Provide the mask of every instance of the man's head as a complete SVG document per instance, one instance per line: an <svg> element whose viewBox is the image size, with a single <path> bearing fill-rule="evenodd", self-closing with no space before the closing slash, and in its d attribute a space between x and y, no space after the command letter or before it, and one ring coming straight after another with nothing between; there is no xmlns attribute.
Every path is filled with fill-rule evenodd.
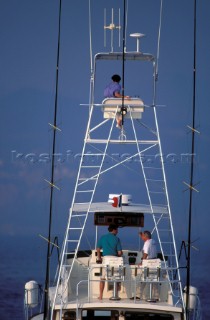
<svg viewBox="0 0 210 320"><path fill-rule="evenodd" d="M118 226L114 224L110 224L108 228L108 231L114 234L117 234L118 232Z"/></svg>
<svg viewBox="0 0 210 320"><path fill-rule="evenodd" d="M112 79L113 81L118 83L119 82L121 81L121 77L119 75L115 74L112 76Z"/></svg>
<svg viewBox="0 0 210 320"><path fill-rule="evenodd" d="M145 241L149 239L151 239L151 232L149 231L144 231L139 233L143 241Z"/></svg>

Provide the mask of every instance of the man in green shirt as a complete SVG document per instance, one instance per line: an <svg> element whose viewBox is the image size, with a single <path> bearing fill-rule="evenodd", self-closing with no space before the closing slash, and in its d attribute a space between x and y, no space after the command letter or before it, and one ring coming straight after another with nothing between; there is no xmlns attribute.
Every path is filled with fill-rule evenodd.
<svg viewBox="0 0 210 320"><path fill-rule="evenodd" d="M97 262L102 264L101 249L103 249L103 257L106 256L112 256L121 257L123 253L121 244L120 239L116 236L118 232L118 226L111 224L108 229L109 233L102 236L99 240L97 244ZM105 284L104 280L103 282L100 282L99 292L100 291L99 299L102 300L103 296L103 292ZM103 278L105 280L104 275Z"/></svg>

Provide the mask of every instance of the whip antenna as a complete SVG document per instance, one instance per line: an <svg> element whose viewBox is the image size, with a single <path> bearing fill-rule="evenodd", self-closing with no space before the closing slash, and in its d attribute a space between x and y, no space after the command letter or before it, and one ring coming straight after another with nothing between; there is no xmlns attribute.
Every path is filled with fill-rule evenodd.
<svg viewBox="0 0 210 320"><path fill-rule="evenodd" d="M119 11L119 25L115 25L114 20L114 10L112 7L111 16L111 22L108 26L106 20L107 13L106 15L106 9L104 9L104 47L106 47L106 31L107 29L111 31L111 38L110 40L111 52L114 52L114 44L113 46L114 40L114 30L117 29L118 29L119 37L119 47L120 45L120 32L121 28L120 23L120 8Z"/></svg>
<svg viewBox="0 0 210 320"><path fill-rule="evenodd" d="M162 18L162 12L163 4L163 0L161 0L160 9L159 27L158 36L157 52L157 56L156 71L156 78L158 74L158 65L159 61L160 47L160 38L161 34Z"/></svg>
<svg viewBox="0 0 210 320"><path fill-rule="evenodd" d="M126 18L126 0L124 0L123 23L123 37L122 54L122 105L121 109L122 119L122 127L124 123L124 115L126 115L127 111L125 107L124 106L124 87L125 69L125 40Z"/></svg>

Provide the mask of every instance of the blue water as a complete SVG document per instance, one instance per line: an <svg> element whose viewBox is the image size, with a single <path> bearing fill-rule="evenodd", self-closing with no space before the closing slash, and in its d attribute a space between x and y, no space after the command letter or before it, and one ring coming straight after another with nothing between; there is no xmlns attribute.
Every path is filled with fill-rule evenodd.
<svg viewBox="0 0 210 320"><path fill-rule="evenodd" d="M38 280L38 282L43 282L45 269L44 262L46 253L45 252L45 244L42 246L38 237L28 237L24 238L20 237L6 237L0 236L0 258L1 256L0 265L0 320L5 320L9 319L20 320L24 320L24 287L25 283L31 280Z"/></svg>
<svg viewBox="0 0 210 320"><path fill-rule="evenodd" d="M37 236L24 238L18 237L6 237L0 236L0 258L1 256L0 265L0 320L6 320L10 319L17 320L24 320L24 307L23 303L24 299L24 287L25 283L31 280L35 280L43 284L45 272L46 243ZM192 268L192 285L198 287L203 311L203 320L207 320L210 319L210 278L209 274L210 258L210 252L208 252L203 255L198 255L198 259L195 259Z"/></svg>

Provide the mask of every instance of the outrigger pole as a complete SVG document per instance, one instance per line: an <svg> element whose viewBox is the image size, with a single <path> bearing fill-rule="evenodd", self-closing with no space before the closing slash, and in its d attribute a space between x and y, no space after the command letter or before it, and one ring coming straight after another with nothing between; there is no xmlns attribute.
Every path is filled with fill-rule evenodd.
<svg viewBox="0 0 210 320"><path fill-rule="evenodd" d="M61 14L62 0L59 0L59 21L58 28L59 26L58 33L57 54L56 76L56 86L55 97L54 112L53 133L53 145L52 150L51 171L51 179L50 184L49 182L51 188L50 195L50 210L49 215L48 236L47 258L46 269L45 283L44 298L44 315L43 319L48 320L50 315L49 308L49 291L50 273L50 269L51 247L51 240L52 218L53 199L54 185L55 187L54 180L55 158L55 156L54 158L56 143L56 132L58 128L57 125L57 112L58 92L59 72L59 68L60 46L60 40L61 18Z"/></svg>
<svg viewBox="0 0 210 320"><path fill-rule="evenodd" d="M194 0L194 53L193 74L193 105L192 126L192 131L191 152L191 159L190 180L190 192L189 207L188 228L188 238L187 259L187 268L186 289L186 316L187 320L190 319L189 303L190 301L189 297L190 293L191 273L191 236L192 214L192 208L193 194L194 188L193 190L194 178L194 162L195 140L195 115L196 97L196 93L195 95L196 89L196 25L197 5L196 0Z"/></svg>

